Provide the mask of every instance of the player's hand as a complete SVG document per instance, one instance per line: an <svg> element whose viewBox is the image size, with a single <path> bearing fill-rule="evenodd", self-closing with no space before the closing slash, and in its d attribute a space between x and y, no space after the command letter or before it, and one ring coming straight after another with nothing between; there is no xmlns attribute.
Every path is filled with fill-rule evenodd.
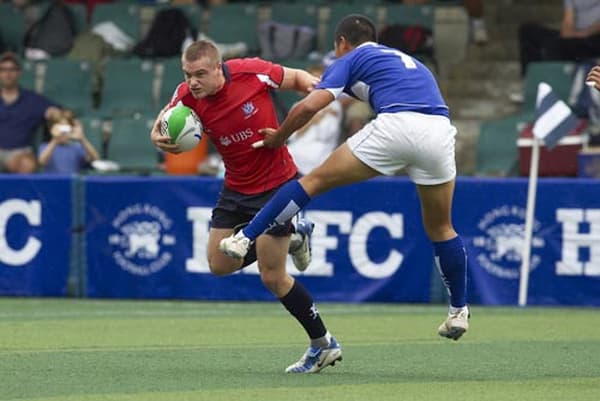
<svg viewBox="0 0 600 401"><path fill-rule="evenodd" d="M277 135L277 130L272 128L264 128L258 130L259 134L263 135L264 139L256 142L251 145L254 149L264 147L270 148L274 148L281 147L285 143L285 139L284 139L279 135Z"/></svg>
<svg viewBox="0 0 600 401"><path fill-rule="evenodd" d="M597 89L599 89L600 79L600 66L596 66L591 69L586 78L586 84L587 84L596 88Z"/></svg>
<svg viewBox="0 0 600 401"><path fill-rule="evenodd" d="M165 152L173 153L174 154L178 154L182 152L178 144L171 144L170 137L163 135L160 131L160 126L164 112L168 109L168 106L161 110L153 126L150 136L152 143L159 149Z"/></svg>
<svg viewBox="0 0 600 401"><path fill-rule="evenodd" d="M312 77L310 77L306 91L310 93L320 81L320 77L317 77L313 75L310 76Z"/></svg>
<svg viewBox="0 0 600 401"><path fill-rule="evenodd" d="M72 139L78 141L82 141L84 136L83 129L83 128L80 121L79 120L75 120L73 124L72 131L70 137Z"/></svg>

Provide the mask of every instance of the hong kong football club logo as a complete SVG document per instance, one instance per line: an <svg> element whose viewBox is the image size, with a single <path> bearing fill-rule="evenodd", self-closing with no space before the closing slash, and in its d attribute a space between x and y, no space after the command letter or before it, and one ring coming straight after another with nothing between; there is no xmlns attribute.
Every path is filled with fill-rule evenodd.
<svg viewBox="0 0 600 401"><path fill-rule="evenodd" d="M124 270L134 275L145 276L155 273L163 269L172 260L173 256L170 249L176 242L172 230L173 222L161 209L153 205L137 203L126 207L120 211L110 224L115 231L108 237L108 242L112 249L112 256L116 263Z"/></svg>
<svg viewBox="0 0 600 401"><path fill-rule="evenodd" d="M504 205L489 211L479 220L477 228L481 235L473 237L473 244L476 250L476 259L478 264L489 273L497 277L505 279L518 279L520 275L525 232L525 218L526 212L524 208L513 205ZM530 268L532 270L539 266L541 258L535 251L545 247L545 240L537 234L540 228L540 222L535 220L533 225L532 248Z"/></svg>
<svg viewBox="0 0 600 401"><path fill-rule="evenodd" d="M258 111L252 102L250 101L251 102L247 102L242 105L242 110L244 114L244 118L247 119L251 117L253 115Z"/></svg>

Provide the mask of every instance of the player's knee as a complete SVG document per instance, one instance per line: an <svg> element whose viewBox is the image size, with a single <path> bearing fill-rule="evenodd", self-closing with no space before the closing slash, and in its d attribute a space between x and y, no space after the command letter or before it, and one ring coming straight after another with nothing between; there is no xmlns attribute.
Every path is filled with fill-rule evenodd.
<svg viewBox="0 0 600 401"><path fill-rule="evenodd" d="M261 280L266 288L270 290L270 291L274 293L278 293L279 289L282 285L284 281L285 276L278 271L264 270L260 273Z"/></svg>
<svg viewBox="0 0 600 401"><path fill-rule="evenodd" d="M213 258L209 258L208 262L209 264L209 269L211 273L217 276L226 276L239 269L239 268L235 262L229 263L224 263L221 259Z"/></svg>

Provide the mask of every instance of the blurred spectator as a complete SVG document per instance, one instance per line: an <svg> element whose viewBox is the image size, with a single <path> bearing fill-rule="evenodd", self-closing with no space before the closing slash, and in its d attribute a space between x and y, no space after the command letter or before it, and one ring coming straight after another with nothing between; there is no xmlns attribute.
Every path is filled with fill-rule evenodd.
<svg viewBox="0 0 600 401"><path fill-rule="evenodd" d="M315 167L322 163L337 146L340 142L340 138L342 125L342 105L339 100L334 100L329 106L319 112L305 125L294 133L289 139L287 146L297 165L300 173L307 174ZM316 76L321 76L324 69L320 66L309 67L307 71Z"/></svg>
<svg viewBox="0 0 600 401"><path fill-rule="evenodd" d="M21 67L18 56L10 51L0 54L0 171L16 173L30 173L36 171L36 160L33 152L34 136L37 127L47 119L58 114L60 110L44 97L19 86Z"/></svg>
<svg viewBox="0 0 600 401"><path fill-rule="evenodd" d="M80 122L74 119L72 112L64 110L50 120L50 129L51 138L49 142L44 142L39 146L38 161L42 171L46 173L78 173L86 167L93 161L98 159L98 154L95 148L91 144L86 137Z"/></svg>
<svg viewBox="0 0 600 401"><path fill-rule="evenodd" d="M562 21L560 30L551 28L535 23L527 23L520 26L519 31L519 40L522 76L525 76L528 63L535 61L580 61L600 56L600 0L564 0Z"/></svg>
<svg viewBox="0 0 600 401"><path fill-rule="evenodd" d="M484 20L484 15L483 0L463 0L463 5L469 18L470 39L475 43L482 45L488 42L488 35L486 26ZM431 2L431 0L403 0L403 4L412 5L425 4Z"/></svg>

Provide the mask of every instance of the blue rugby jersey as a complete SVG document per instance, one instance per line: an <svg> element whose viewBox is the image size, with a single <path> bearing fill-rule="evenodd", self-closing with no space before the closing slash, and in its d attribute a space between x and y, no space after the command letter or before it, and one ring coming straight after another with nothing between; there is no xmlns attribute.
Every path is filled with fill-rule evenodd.
<svg viewBox="0 0 600 401"><path fill-rule="evenodd" d="M337 60L327 68L317 88L329 90L336 98L343 92L369 103L376 114L403 111L413 111L425 114L441 115L449 118L449 110L443 99L436 81L429 69L417 60L401 51L368 41Z"/></svg>

